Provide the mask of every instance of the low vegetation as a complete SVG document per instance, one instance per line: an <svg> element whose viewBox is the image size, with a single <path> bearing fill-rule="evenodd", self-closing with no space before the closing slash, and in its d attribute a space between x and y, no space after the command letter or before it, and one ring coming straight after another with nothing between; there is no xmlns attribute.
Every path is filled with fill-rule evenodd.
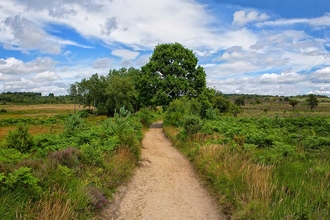
<svg viewBox="0 0 330 220"><path fill-rule="evenodd" d="M93 116L89 116L82 112L75 114L47 119L52 121L51 124L64 123L62 132L33 135L29 132L28 126L30 121L26 121L9 132L1 142L0 151L0 213L1 219L88 219L93 217L107 205L111 199L116 187L126 181L131 175L138 159L139 159L143 125L148 126L154 120L152 112L146 109L133 115L122 107L113 117L100 119ZM33 125L44 122L44 120L37 120ZM9 124L9 119L4 119Z"/></svg>
<svg viewBox="0 0 330 220"><path fill-rule="evenodd" d="M291 116L279 118L278 114L274 117L266 115L258 118L245 116L234 117L227 114L216 115L210 121L210 117L201 117L191 108L193 101L182 99L171 104L164 116L165 132L172 141L193 163L205 179L209 182L218 198L224 212L233 219L328 219L330 215L330 161L329 117L314 115L297 117L293 112ZM184 110L179 107L175 114L171 111L174 106L188 106ZM175 115L176 120L171 119Z"/></svg>

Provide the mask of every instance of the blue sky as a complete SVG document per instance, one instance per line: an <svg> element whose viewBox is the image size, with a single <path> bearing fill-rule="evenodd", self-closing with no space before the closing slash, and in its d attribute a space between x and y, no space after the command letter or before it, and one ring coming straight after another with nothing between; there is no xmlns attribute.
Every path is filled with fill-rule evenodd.
<svg viewBox="0 0 330 220"><path fill-rule="evenodd" d="M156 44L178 42L193 50L207 73L207 84L225 93L246 93L250 94L291 95L315 94L330 95L330 4L324 0L255 0L251 1L239 0L118 0L0 0L0 92L13 91L28 91L41 92L45 95L52 92L56 95L65 95L70 84L96 73L107 74L110 69L132 66L138 68L147 63Z"/></svg>

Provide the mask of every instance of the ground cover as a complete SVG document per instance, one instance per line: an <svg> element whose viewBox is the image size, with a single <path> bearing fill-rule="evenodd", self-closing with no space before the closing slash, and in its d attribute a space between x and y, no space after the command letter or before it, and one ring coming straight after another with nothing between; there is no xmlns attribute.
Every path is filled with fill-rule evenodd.
<svg viewBox="0 0 330 220"><path fill-rule="evenodd" d="M55 115L49 117L39 116L34 118L22 117L1 119L1 131L7 129L8 133L2 136L0 147L0 216L4 219L13 219L17 218L28 219L88 219L92 218L109 203L116 188L130 177L139 158L143 124L148 127L152 120L146 108L135 114L131 114L124 109L117 113L114 118L108 118L103 116L97 117L90 115L86 112L79 112L75 114L63 114L69 109L64 106L58 107L50 106ZM23 111L28 111L29 107L24 106ZM37 110L42 112L45 108ZM56 107L60 112L56 112Z"/></svg>
<svg viewBox="0 0 330 220"><path fill-rule="evenodd" d="M171 104L165 116L165 132L172 141L192 162L210 184L213 192L217 195L225 213L235 219L328 219L330 215L330 137L330 118L325 107L313 112L295 110L288 113L284 116L277 113L276 105L266 113L259 109L260 115L255 115L255 110L246 112L236 117L225 115L217 115L210 119L202 119L192 110L185 110L184 115L179 116L176 112L175 117L180 119L174 126L172 118ZM183 106L189 106L188 102Z"/></svg>

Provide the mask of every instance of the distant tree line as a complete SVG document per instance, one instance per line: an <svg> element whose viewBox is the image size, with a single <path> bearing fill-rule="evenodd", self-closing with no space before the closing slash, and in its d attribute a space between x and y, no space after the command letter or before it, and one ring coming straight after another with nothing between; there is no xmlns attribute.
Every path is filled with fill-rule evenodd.
<svg viewBox="0 0 330 220"><path fill-rule="evenodd" d="M68 103L72 103L71 97L67 95L68 96L56 96L52 93L49 93L48 96L42 96L42 93L38 92L13 92L7 91L9 92L2 92L0 95L0 104L4 105L5 104L13 103L18 104L58 104L63 103L61 104Z"/></svg>

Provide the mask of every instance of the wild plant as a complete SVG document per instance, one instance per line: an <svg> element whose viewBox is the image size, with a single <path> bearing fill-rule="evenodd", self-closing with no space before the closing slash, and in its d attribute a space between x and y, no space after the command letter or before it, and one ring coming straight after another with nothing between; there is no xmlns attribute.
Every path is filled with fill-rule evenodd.
<svg viewBox="0 0 330 220"><path fill-rule="evenodd" d="M24 189L28 190L31 194L29 195L33 196L36 193L40 193L41 191L41 187L37 184L39 183L39 179L35 177L32 173L31 168L25 167L20 167L20 168L8 173L9 174L1 173L0 174L0 190L11 190L13 191L19 189Z"/></svg>
<svg viewBox="0 0 330 220"><path fill-rule="evenodd" d="M101 190L93 186L91 186L87 188L87 194L93 211L99 211L103 209L109 202Z"/></svg>
<svg viewBox="0 0 330 220"><path fill-rule="evenodd" d="M184 132L187 137L192 137L192 136L197 134L197 132L201 129L202 125L201 119L197 116L193 116L193 115L191 116L186 116L183 121L183 126Z"/></svg>
<svg viewBox="0 0 330 220"><path fill-rule="evenodd" d="M69 147L68 148L53 152L49 154L49 158L57 161L62 165L73 168L79 164L79 157L80 153L78 149L77 148Z"/></svg>
<svg viewBox="0 0 330 220"><path fill-rule="evenodd" d="M64 135L68 136L72 136L76 134L78 132L82 131L85 126L85 124L82 118L77 114L74 114L67 118L67 119L64 124Z"/></svg>
<svg viewBox="0 0 330 220"><path fill-rule="evenodd" d="M8 146L6 147L15 149L23 153L29 152L32 148L34 144L33 138L28 131L28 128L23 126L19 125L16 130L12 131L11 130L6 138L7 145Z"/></svg>

